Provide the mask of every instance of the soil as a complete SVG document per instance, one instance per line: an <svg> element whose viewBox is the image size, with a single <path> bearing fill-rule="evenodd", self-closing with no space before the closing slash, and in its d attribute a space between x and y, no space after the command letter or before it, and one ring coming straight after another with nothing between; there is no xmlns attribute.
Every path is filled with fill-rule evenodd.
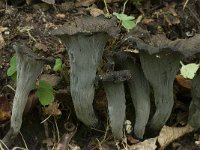
<svg viewBox="0 0 200 150"><path fill-rule="evenodd" d="M51 35L50 31L55 28L62 25L67 21L75 17L82 15L90 15L94 16L102 13L107 14L103 1L97 0L81 0L77 1L63 0L59 0L54 4L50 4L48 0L41 1L27 0L2 0L0 3L0 96L0 138L3 138L9 129L12 101L14 96L15 82L6 74L9 64L11 58L15 52L12 47L14 43L24 43L35 52L41 55L52 59L61 58L65 67L62 72L57 72L53 71L54 62L46 65L43 74L46 74L43 78L53 84L56 92L54 105L50 108L50 112L55 109L54 113L50 115L44 107L39 103L34 90L30 94L28 103L25 110L21 132L13 143L11 147L27 147L31 150L56 149L63 149L78 149L93 150L100 149L113 150L118 148L110 130L107 130L108 126L107 111L107 104L105 94L101 86L96 91L94 107L101 122L94 128L88 128L77 119L74 110L69 88L69 68L68 56L65 50L65 47L59 39ZM164 33L169 40L184 39L188 39L196 34L200 33L200 1L196 0L186 2L182 0L150 0L141 0L141 4L135 6L131 1L126 4L125 14L130 15L134 15L136 18L142 14L143 18L137 25L144 27L153 35ZM167 123L170 126L183 126L187 123L188 111L191 98L191 85L177 78L174 84L175 104L173 111ZM166 149L173 150L196 150L200 148L195 142L200 140L199 130L194 133L191 133L184 136L170 144ZM119 0L107 0L109 13L117 12L121 12L123 8L123 2ZM110 39L106 47L107 50L112 49L112 45L117 46L121 39L129 33L121 26L121 34L116 40ZM127 118L131 118L131 113L133 106L130 99L130 95L127 93ZM131 145L143 140L136 138L132 132L131 134L127 134L128 144ZM194 62L198 62L197 56L193 56L184 60L185 63ZM158 133L146 132L144 140L158 135ZM106 66L106 59L102 64L103 68ZM122 50L128 47L123 45ZM123 142L118 145L123 147ZM97 7L99 11L94 11Z"/></svg>

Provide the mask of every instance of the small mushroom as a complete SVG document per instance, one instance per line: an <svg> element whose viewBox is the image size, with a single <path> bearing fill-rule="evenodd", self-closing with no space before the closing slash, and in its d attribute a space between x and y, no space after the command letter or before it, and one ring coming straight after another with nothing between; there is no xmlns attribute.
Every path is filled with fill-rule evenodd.
<svg viewBox="0 0 200 150"><path fill-rule="evenodd" d="M107 99L108 103L108 107L110 123L111 129L113 134L116 139L122 139L123 137L123 127L125 119L125 111L126 107L125 102L126 104L124 85L123 80L119 80L114 82L112 81L106 80L108 81L103 81L103 84ZM118 75L116 74L120 75L122 73L118 73L122 71L117 71L112 74ZM128 75L129 78L131 76L129 75ZM124 78L125 80L128 78ZM117 79L117 78L118 77L114 78ZM130 74L130 72L128 73Z"/></svg>
<svg viewBox="0 0 200 150"><path fill-rule="evenodd" d="M194 130L198 130L200 127L200 71L199 69L196 75L192 81L192 92L191 90L192 95L192 99L189 109L189 116L188 123L192 126Z"/></svg>
<svg viewBox="0 0 200 150"><path fill-rule="evenodd" d="M151 128L157 130L161 128L165 124L169 117L171 113L174 104L173 91L173 85L176 74L178 72L180 60L180 54L177 53L165 52L164 51L157 54L150 55L150 54L141 51L140 54L140 59L142 67L143 70L146 77L150 83L153 88L155 101L156 110L153 117L150 122L150 124Z"/></svg>
<svg viewBox="0 0 200 150"><path fill-rule="evenodd" d="M127 80L129 89L135 109L135 119L134 132L137 137L142 139L144 134L147 123L149 118L150 110L150 89L149 84L146 78L145 77L140 65L136 63L134 59L130 56L124 53L120 52L115 55L115 59L117 63L122 69L126 69L130 70L132 74L132 78L128 81Z"/></svg>
<svg viewBox="0 0 200 150"><path fill-rule="evenodd" d="M102 16L96 17L87 16L75 18L73 21L69 21L64 25L53 31L52 30L52 34L58 36L63 42L66 45L69 57L70 63L70 86L71 94L76 114L79 119L88 126L93 126L97 123L97 119L94 112L93 107L94 92L95 92L94 84L96 76L97 67L101 60L104 48L109 36L114 37L118 35L119 30L117 27L115 18L110 19L106 19Z"/></svg>
<svg viewBox="0 0 200 150"><path fill-rule="evenodd" d="M22 122L22 117L28 98L30 91L34 88L36 80L41 73L43 68L43 67L45 60L32 53L30 49L24 45L17 44L13 46L13 47L16 52L17 60L17 73L16 90L13 102L12 114L11 119L11 125L10 129L6 135L3 139L3 141L6 145L10 145L14 138L16 137L20 130Z"/></svg>

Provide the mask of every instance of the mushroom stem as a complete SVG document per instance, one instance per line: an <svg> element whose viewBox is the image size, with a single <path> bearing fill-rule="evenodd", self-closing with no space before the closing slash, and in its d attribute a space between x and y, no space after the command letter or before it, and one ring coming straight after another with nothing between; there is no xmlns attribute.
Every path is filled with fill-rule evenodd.
<svg viewBox="0 0 200 150"><path fill-rule="evenodd" d="M196 75L192 81L192 99L189 109L189 116L188 123L195 129L193 130L198 130L200 127L200 71L198 71Z"/></svg>
<svg viewBox="0 0 200 150"><path fill-rule="evenodd" d="M95 115L95 113L93 109L93 102L95 89L94 85L96 76L96 72L98 64L99 64L102 57L103 51L108 38L108 35L105 33L97 33L93 34L81 34L70 36L62 36L61 38L64 42L68 49L68 52L70 60L70 86L72 98L77 117L84 123L88 126L93 126L97 123L97 119Z"/></svg>
<svg viewBox="0 0 200 150"><path fill-rule="evenodd" d="M153 88L155 101L156 111L153 117L150 122L150 127L153 129L157 130L159 129L165 124L169 117L171 113L174 102L173 95L173 84L176 74L178 70L181 57L180 54L177 53L161 52L157 54L151 55L147 53L143 52L140 52L140 57L142 68L146 77L149 81Z"/></svg>
<svg viewBox="0 0 200 150"><path fill-rule="evenodd" d="M7 135L3 138L3 142L6 144L9 144L14 137L19 133L21 127L22 121L22 117L24 109L28 99L28 96L30 92L34 87L37 77L39 76L42 71L44 62L42 61L37 60L31 56L24 53L26 50L22 49L24 50L20 49L25 47L19 47L15 45L13 46L16 52L17 60L17 77L16 90L13 102L12 114L11 119L11 127Z"/></svg>
<svg viewBox="0 0 200 150"><path fill-rule="evenodd" d="M138 64L131 63L126 66L131 68L129 69L132 71L133 77L132 79L128 81L128 84L130 92L135 109L135 119L134 132L137 137L142 139L144 134L147 123L149 118L150 110L150 90L148 82L145 77L144 74ZM128 66L129 65L131 66Z"/></svg>
<svg viewBox="0 0 200 150"><path fill-rule="evenodd" d="M150 89L149 84L146 78L145 77L140 65L134 62L134 59L130 56L124 53L118 53L116 56L116 60L121 69L127 69L131 71L132 77L131 79L127 81L128 83L128 85L134 106L135 110L135 118L134 133L137 137L142 139L144 134L147 123L149 118L150 110Z"/></svg>
<svg viewBox="0 0 200 150"><path fill-rule="evenodd" d="M112 82L104 82L104 87L106 94L106 95L108 102L108 107L110 122L111 127L112 131L113 134L116 139L122 139L123 137L123 126L125 118L125 107L126 109L125 102L126 102L125 97L124 87L123 82L114 83Z"/></svg>

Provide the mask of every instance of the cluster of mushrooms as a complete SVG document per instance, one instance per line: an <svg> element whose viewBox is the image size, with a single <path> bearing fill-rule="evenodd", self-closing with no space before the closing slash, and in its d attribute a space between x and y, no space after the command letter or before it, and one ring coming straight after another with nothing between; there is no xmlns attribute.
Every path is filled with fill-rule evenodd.
<svg viewBox="0 0 200 150"><path fill-rule="evenodd" d="M98 78L102 82L106 95L108 103L108 109L111 129L113 134L116 139L122 139L124 135L123 133L126 110L126 103L124 83L127 83L134 107L135 113L132 117L135 117L134 129L134 133L138 138L142 139L147 125L153 130L157 130L161 129L168 119L171 113L174 104L173 91L173 83L176 75L180 67L180 60L186 57L192 56L199 52L200 46L200 35L196 35L188 40L180 39L173 41L169 40L163 35L150 35L148 31L138 27L132 30L123 40L139 50L139 62L131 55L120 50L111 53L110 58L111 66L105 74L97 75L97 69L102 59L105 45L109 39L117 37L120 31L117 25L115 18L108 19L101 16L97 17L91 17L80 17L68 22L61 27L52 31L51 34L59 37L66 47L69 56L70 66L70 86L71 94L77 118L87 126L94 126L98 124L98 119L93 108L93 104L95 92L95 83ZM31 50L24 45L16 44L12 47L15 49L17 57L17 84L13 105L10 130L3 139L4 144L9 144L12 139L14 139L20 130L22 122L22 117L29 93L33 88L38 77L41 73L46 59L39 57L31 52ZM190 106L190 110L188 122L196 131L200 126L200 72L198 72L192 82L192 101ZM152 118L149 118L151 109L150 96L151 91L153 92L156 109Z"/></svg>

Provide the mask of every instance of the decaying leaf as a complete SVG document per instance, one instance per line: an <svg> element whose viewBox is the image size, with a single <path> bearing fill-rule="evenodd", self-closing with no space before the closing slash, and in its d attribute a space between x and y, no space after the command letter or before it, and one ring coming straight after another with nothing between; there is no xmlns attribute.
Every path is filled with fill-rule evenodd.
<svg viewBox="0 0 200 150"><path fill-rule="evenodd" d="M56 87L59 83L61 80L62 79L58 76L54 74L42 74L40 78L40 80L43 80L49 83L52 87ZM39 84L38 82L37 84Z"/></svg>
<svg viewBox="0 0 200 150"><path fill-rule="evenodd" d="M36 49L41 50L45 52L48 50L47 46L45 44L41 43L36 43L34 46Z"/></svg>
<svg viewBox="0 0 200 150"><path fill-rule="evenodd" d="M129 147L129 150L154 150L158 147L156 145L157 137L153 138L151 138L137 144L133 145Z"/></svg>
<svg viewBox="0 0 200 150"><path fill-rule="evenodd" d="M184 78L180 75L176 75L176 80L181 87L188 90L191 90L191 86L192 86L191 80L186 79Z"/></svg>
<svg viewBox="0 0 200 150"><path fill-rule="evenodd" d="M54 102L50 104L49 103L48 107L44 107L43 110L46 115L51 115L56 116L61 115L61 112L59 108L57 107L59 107L59 103L58 102Z"/></svg>
<svg viewBox="0 0 200 150"><path fill-rule="evenodd" d="M90 11L89 9L91 16L96 17L104 14L104 13L101 9L95 8L90 8Z"/></svg>
<svg viewBox="0 0 200 150"><path fill-rule="evenodd" d="M94 4L95 0L79 0L81 1L77 1L75 4L76 7L88 7L93 4Z"/></svg>
<svg viewBox="0 0 200 150"><path fill-rule="evenodd" d="M11 116L11 108L12 110L11 106L12 107L10 102L7 100L5 96L0 96L0 122L3 121L9 120Z"/></svg>
<svg viewBox="0 0 200 150"><path fill-rule="evenodd" d="M189 124L183 127L171 127L165 126L162 128L158 137L158 142L160 145L160 146L164 148L165 147L175 140L179 138L184 135L193 131L193 129Z"/></svg>

